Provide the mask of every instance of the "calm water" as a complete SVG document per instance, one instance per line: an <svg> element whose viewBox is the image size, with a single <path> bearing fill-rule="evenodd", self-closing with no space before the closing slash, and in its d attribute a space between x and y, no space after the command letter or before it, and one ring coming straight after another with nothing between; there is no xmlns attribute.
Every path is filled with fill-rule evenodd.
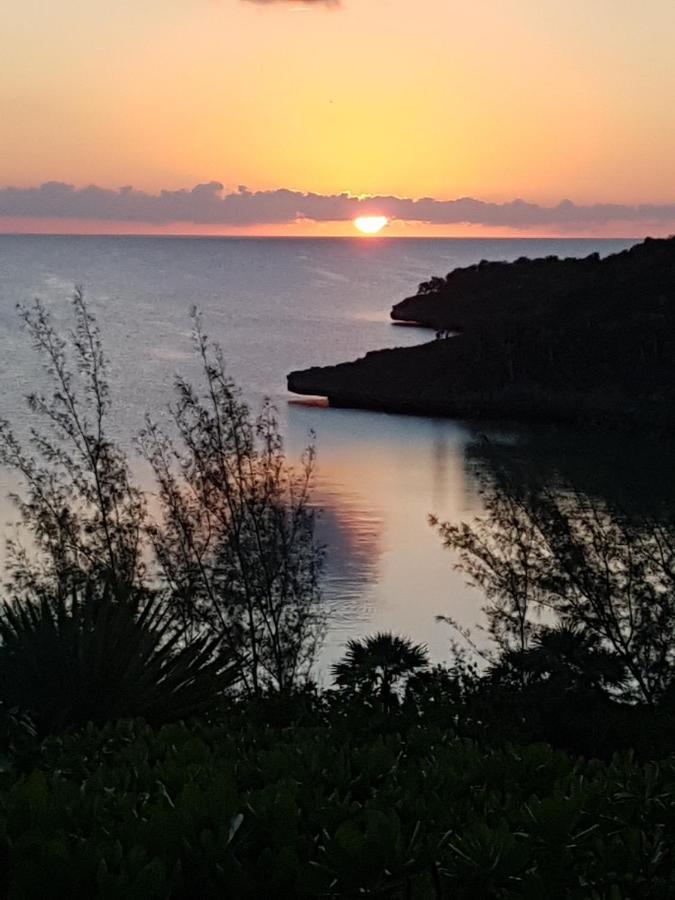
<svg viewBox="0 0 675 900"><path fill-rule="evenodd" d="M90 305L98 317L111 361L120 441L129 446L147 410L160 419L170 398L173 373L197 373L190 352L190 307L200 306L208 333L223 345L230 370L254 406L267 394L278 403L290 453L299 454L310 428L316 432L320 460L315 498L323 510L321 531L328 548L325 588L332 615L321 667L338 654L346 637L390 628L427 643L435 658L446 658L449 633L433 621L436 614L448 614L467 627L480 621L481 596L469 588L427 522L429 512L459 522L481 513L477 462L468 449L481 443L480 431L497 432L453 422L311 407L294 401L285 388L288 370L356 358L371 349L420 343L430 336L424 331L394 326L387 319L391 304L414 292L421 279L484 259L514 259L520 256L605 254L631 245L628 241L556 240L291 240L0 236L0 412L24 429L28 422L20 399L39 376L37 361L18 325L15 303L40 297L58 320L67 321L69 297L75 284L83 284ZM532 465L540 465L552 476L570 465L591 490L604 480L643 497L662 480L658 460L643 461L643 453L657 452L653 446L636 446L577 433L564 439L510 432L498 434ZM11 506L0 506L0 524L12 519ZM0 485L3 497L12 484L6 476ZM147 473L138 461L138 477L145 483Z"/></svg>

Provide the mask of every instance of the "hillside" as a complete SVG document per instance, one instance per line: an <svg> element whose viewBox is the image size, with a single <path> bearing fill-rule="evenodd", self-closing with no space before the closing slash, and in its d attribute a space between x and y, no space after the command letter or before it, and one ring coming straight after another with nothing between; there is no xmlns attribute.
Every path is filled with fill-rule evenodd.
<svg viewBox="0 0 675 900"><path fill-rule="evenodd" d="M422 284L418 294L395 305L391 314L396 321L414 321L457 336L416 347L376 351L355 362L290 373L289 389L297 393L327 396L331 404L429 415L545 419L564 421L590 420L617 423L647 422L664 428L675 424L675 238L647 241L601 260L596 254L584 259L521 259L513 263L483 262Z"/></svg>

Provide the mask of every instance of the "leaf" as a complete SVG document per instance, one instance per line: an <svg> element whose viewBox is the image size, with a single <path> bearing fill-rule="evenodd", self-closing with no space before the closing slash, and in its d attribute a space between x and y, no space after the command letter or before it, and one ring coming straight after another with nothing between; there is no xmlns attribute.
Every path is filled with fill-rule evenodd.
<svg viewBox="0 0 675 900"><path fill-rule="evenodd" d="M339 848L349 854L357 854L363 849L365 842L363 834L357 824L352 820L348 820L340 825L336 831L335 836L335 842Z"/></svg>
<svg viewBox="0 0 675 900"><path fill-rule="evenodd" d="M40 770L34 770L27 778L24 782L22 792L24 797L30 805L33 812L38 813L44 812L48 804L49 790L45 774Z"/></svg>
<svg viewBox="0 0 675 900"><path fill-rule="evenodd" d="M230 824L227 841L226 844L229 845L231 843L243 822L244 818L243 814L239 813L232 817Z"/></svg>

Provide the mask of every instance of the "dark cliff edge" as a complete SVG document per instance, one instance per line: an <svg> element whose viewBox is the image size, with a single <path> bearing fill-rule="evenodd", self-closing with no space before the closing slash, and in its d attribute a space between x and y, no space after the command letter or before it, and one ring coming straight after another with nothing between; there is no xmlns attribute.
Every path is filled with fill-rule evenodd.
<svg viewBox="0 0 675 900"><path fill-rule="evenodd" d="M610 422L614 424L646 423L671 429L675 423L675 238L650 240L601 260L596 253L584 259L521 259L513 263L483 262L422 283L418 294L395 305L391 314L396 321L420 323L455 336L414 347L375 351L354 362L293 372L288 375L288 389L297 394L325 396L332 405L436 416Z"/></svg>

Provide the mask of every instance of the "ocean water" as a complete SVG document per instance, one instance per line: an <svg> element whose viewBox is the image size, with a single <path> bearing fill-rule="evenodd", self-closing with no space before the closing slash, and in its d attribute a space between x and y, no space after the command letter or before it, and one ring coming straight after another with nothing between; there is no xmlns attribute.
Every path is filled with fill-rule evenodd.
<svg viewBox="0 0 675 900"><path fill-rule="evenodd" d="M388 319L392 304L415 291L419 281L483 259L510 260L521 256L606 254L630 246L631 240L549 240L245 239L37 236L0 236L0 416L9 418L24 434L30 423L22 397L42 379L38 361L20 327L15 305L39 297L63 326L68 326L69 300L75 285L81 285L99 322L110 361L118 440L130 449L146 412L163 420L175 373L198 376L190 345L190 309L200 308L207 333L222 345L230 372L254 408L267 395L277 404L290 458L298 457L310 431L316 432L318 467L314 498L321 510L320 537L328 545L324 589L331 622L318 665L322 673L340 653L346 639L383 629L395 630L427 644L435 660L447 658L451 633L434 619L441 613L470 628L480 627L482 598L453 567L455 562L427 521L431 512L444 520L467 521L482 512L480 468L469 450L481 442L487 425L315 407L292 397L285 388L289 370L353 359L372 349L417 344L434 337L425 330L395 326ZM640 463L642 447L633 453L613 440L610 451L593 436L577 433L568 440L533 438L515 429L496 429L500 439L523 448L524 457L553 474L576 462L591 486L607 477L608 453L621 455L611 464L622 473L619 483L642 494L649 491L649 465ZM0 526L9 527L15 512L4 496L16 485L13 477L0 473ZM139 482L152 488L142 462L133 458Z"/></svg>

